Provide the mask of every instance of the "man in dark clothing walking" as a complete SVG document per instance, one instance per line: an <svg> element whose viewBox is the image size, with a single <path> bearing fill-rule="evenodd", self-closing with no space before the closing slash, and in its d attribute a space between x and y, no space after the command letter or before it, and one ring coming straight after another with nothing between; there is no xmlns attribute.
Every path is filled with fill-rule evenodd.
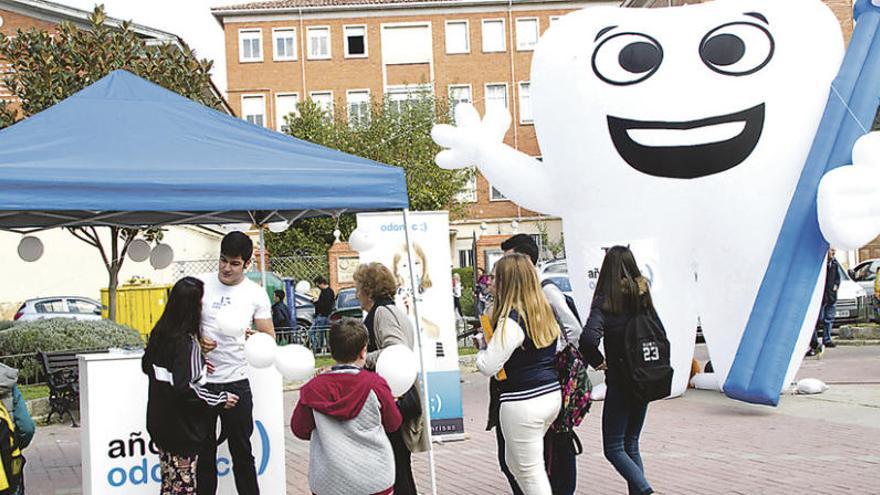
<svg viewBox="0 0 880 495"><path fill-rule="evenodd" d="M329 324L329 317L333 310L335 305L335 295L324 277L319 276L315 278L314 282L320 290L319 296L315 303L315 316L313 324L309 332L310 340L313 352L317 352L325 346L325 337Z"/></svg>
<svg viewBox="0 0 880 495"><path fill-rule="evenodd" d="M807 355L812 356L823 353L825 347L832 348L837 347L831 338L831 332L835 316L835 308L837 300L837 293L841 282L840 269L839 264L835 257L836 251L833 247L828 250L826 265L826 276L822 302L819 318L811 340L810 349ZM818 340L818 328L820 321L823 325L823 333L821 345Z"/></svg>
<svg viewBox="0 0 880 495"><path fill-rule="evenodd" d="M285 292L282 290L274 290L274 302L272 306L272 318L276 333L280 331L282 332L291 330L293 325L292 324L290 310L285 301Z"/></svg>

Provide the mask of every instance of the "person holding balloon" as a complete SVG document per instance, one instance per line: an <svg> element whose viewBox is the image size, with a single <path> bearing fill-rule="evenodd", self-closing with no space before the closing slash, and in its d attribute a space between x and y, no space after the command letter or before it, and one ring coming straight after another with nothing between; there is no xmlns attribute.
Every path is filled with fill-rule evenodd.
<svg viewBox="0 0 880 495"><path fill-rule="evenodd" d="M413 350L415 346L415 334L409 318L405 312L395 305L394 299L398 285L392 272L384 265L375 262L358 266L354 276L356 295L363 309L367 314L364 323L368 331L367 353L365 359L365 369L376 370L383 352L395 353L403 347ZM425 429L424 410L420 399L422 395L417 380L406 389L399 392L397 403L403 417L403 424L399 430L388 435L394 452L395 468L394 495L418 494L411 468L411 453L428 450L428 433ZM389 376L385 376L386 380L392 381ZM402 370L407 366L398 366Z"/></svg>
<svg viewBox="0 0 880 495"><path fill-rule="evenodd" d="M239 495L255 495L260 494L250 439L254 428L253 413L253 397L248 379L244 340L255 331L275 337L270 303L266 290L244 276L253 255L253 242L243 232L228 233L222 240L218 271L199 276L204 285L204 295L202 299L201 327L202 333L201 346L213 371L208 374L206 388L213 391L229 390L240 398L236 407L212 412L207 419L209 431L215 431L218 418L222 425L222 430L227 439L232 461L236 490ZM217 467L215 462L200 462L197 475L200 495L214 495L218 489ZM218 440L212 435L199 456L204 459L216 459Z"/></svg>
<svg viewBox="0 0 880 495"><path fill-rule="evenodd" d="M146 426L150 436L159 449L162 495L191 495L196 493L196 471L201 447L213 434L208 421L211 409L234 409L239 399L236 394L222 390L208 390L202 383L207 374L207 366L198 342L200 333L201 300L203 296L203 283L194 277L185 277L176 283L172 289L166 308L151 333L142 361L142 369L149 379Z"/></svg>
<svg viewBox="0 0 880 495"><path fill-rule="evenodd" d="M310 441L309 484L312 493L318 495L384 495L394 493L395 470L393 449L387 434L399 430L402 418L389 385L380 375L363 369L367 353L368 331L358 319L345 318L331 326L328 337L331 356L337 363L328 371L320 374L305 384L300 391L300 398L291 417L291 430L297 438Z"/></svg>
<svg viewBox="0 0 880 495"><path fill-rule="evenodd" d="M534 267L528 256L521 254L508 254L495 263L495 303L490 319L492 334L484 349L477 354L476 364L481 373L490 377L499 376L499 423L505 440L504 459L524 495L551 495L552 491L545 467L543 438L561 409L561 390L558 374L554 365L557 341L560 331L552 310L543 292Z"/></svg>

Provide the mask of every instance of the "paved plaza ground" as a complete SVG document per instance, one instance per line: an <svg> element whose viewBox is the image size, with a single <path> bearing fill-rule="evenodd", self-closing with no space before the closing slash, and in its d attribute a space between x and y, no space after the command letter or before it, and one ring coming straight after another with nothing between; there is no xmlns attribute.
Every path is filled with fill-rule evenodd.
<svg viewBox="0 0 880 495"><path fill-rule="evenodd" d="M824 394L812 396L784 396L778 408L754 406L727 399L717 392L690 391L683 397L651 404L642 438L642 450L647 476L658 494L880 494L880 346L830 348L821 359L809 358L798 376L824 379L832 387ZM486 380L478 374L464 373L462 382L467 440L435 446L438 494L509 494L496 462L494 435L485 431L487 395ZM81 494L81 481L79 429L55 424L40 428L32 446L26 452L27 460L28 495ZM579 494L626 494L625 485L602 456L599 426L603 404L598 402L578 432L585 450L579 458ZM287 430L286 453L288 494L307 494L308 444L294 438ZM421 493L430 493L427 455L414 456L414 467ZM284 395L288 415L297 399L296 391Z"/></svg>

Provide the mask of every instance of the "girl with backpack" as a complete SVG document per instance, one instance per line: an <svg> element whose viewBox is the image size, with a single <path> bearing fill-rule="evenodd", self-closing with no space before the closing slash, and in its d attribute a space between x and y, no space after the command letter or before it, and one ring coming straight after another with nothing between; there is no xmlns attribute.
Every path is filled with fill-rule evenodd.
<svg viewBox="0 0 880 495"><path fill-rule="evenodd" d="M580 340L580 350L587 362L597 370L605 369L607 390L604 402L602 422L603 450L606 458L626 481L629 495L652 494L653 490L646 479L639 449L639 438L645 419L648 401L654 397L646 398L631 377L632 361L629 346L634 345L626 337L633 327L632 323L645 316L659 324L652 302L647 280L642 277L630 248L615 245L606 253L599 275L589 316ZM599 343L604 335L605 357L599 349ZM653 357L653 347L648 347L648 357ZM668 369L668 340L665 349ZM668 373L671 381L671 367L662 374Z"/></svg>
<svg viewBox="0 0 880 495"><path fill-rule="evenodd" d="M485 349L479 352L476 359L477 368L486 376L499 376L500 401L499 422L505 441L504 454L507 465L524 495L552 495L551 486L546 472L543 454L543 437L558 416L561 406L561 388L554 362L559 331L553 312L544 295L530 259L521 253L503 256L495 265L495 303L490 320L493 334Z"/></svg>
<svg viewBox="0 0 880 495"><path fill-rule="evenodd" d="M194 495L196 491L196 468L199 452L206 440L215 434L208 420L209 407L230 409L236 405L239 396L228 392L215 393L201 386L209 370L199 345L202 300L204 289L203 282L193 277L184 277L173 286L165 310L153 329L142 360L142 370L149 378L147 413L147 431L159 450L161 477L161 495Z"/></svg>

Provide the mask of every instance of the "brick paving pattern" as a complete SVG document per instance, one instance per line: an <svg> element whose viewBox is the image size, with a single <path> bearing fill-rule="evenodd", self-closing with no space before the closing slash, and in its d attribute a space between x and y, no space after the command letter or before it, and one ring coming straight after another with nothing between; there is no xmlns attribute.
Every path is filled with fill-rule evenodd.
<svg viewBox="0 0 880 495"><path fill-rule="evenodd" d="M880 494L880 346L870 347L843 347L827 351L823 358L807 360L799 376L826 379L831 385L829 392L814 396L785 396L777 409L732 402L715 392L689 391L685 397L651 404L642 438L642 451L648 478L659 494ZM439 494L504 494L509 492L497 466L493 433L483 431L486 417L486 382L480 375L465 372L463 387L466 430L470 439L435 446ZM79 430L57 424L39 429L33 445L26 451L28 495L81 494ZM598 402L579 432L585 451L579 458L578 494L626 494L624 483L602 456L599 426L602 404ZM307 494L308 444L286 434L286 457L289 494ZM426 454L414 456L414 468L421 493L431 493ZM286 410L290 412L298 394L289 392L285 397Z"/></svg>

